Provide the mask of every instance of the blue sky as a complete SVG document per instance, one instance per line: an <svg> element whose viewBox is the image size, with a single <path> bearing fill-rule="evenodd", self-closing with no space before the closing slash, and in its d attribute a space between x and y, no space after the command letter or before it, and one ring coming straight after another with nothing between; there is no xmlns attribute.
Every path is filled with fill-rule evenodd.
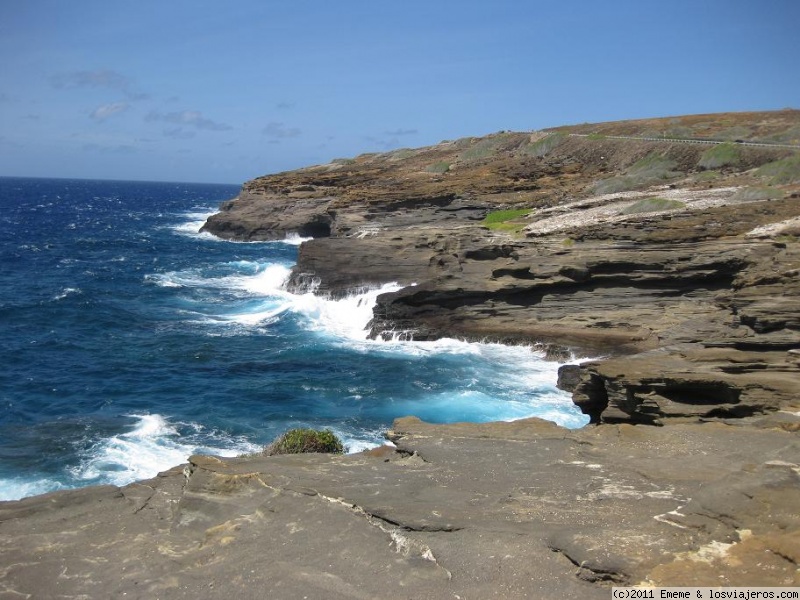
<svg viewBox="0 0 800 600"><path fill-rule="evenodd" d="M240 183L256 176L369 152L427 145L448 139L507 130L529 130L574 123L711 112L800 108L800 2L793 0L512 1L500 0L306 1L106 0L0 0L0 175Z"/></svg>

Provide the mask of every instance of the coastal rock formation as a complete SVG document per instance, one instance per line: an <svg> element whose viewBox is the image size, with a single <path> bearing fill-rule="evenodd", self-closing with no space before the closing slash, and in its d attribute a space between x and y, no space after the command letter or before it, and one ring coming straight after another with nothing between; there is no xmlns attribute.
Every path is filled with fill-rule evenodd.
<svg viewBox="0 0 800 600"><path fill-rule="evenodd" d="M107 486L51 494L0 505L0 597L69 598L326 598L382 598L388 589L401 598L608 598L610 585L800 585L800 516L796 508L800 481L800 443L794 433L713 423L676 425L660 428L613 425L571 431L534 418L510 423L430 425L410 417L396 421L389 435L397 445L355 455L294 455L229 459L194 455L187 466L123 488Z"/></svg>
<svg viewBox="0 0 800 600"><path fill-rule="evenodd" d="M406 598L608 598L610 585L800 585L800 172L800 111L695 116L579 126L443 142L433 147L366 155L252 180L203 229L230 240L271 240L294 234L314 238L302 244L289 287L335 296L395 281L398 290L379 296L369 335L433 339L446 336L536 345L568 364L558 381L595 425L572 431L534 418L510 423L431 425L410 417L396 421L388 436L396 445L347 456L302 455L224 459L195 455L189 464L124 488L94 487L0 504L0 598L373 598L391 595Z"/></svg>
<svg viewBox="0 0 800 600"><path fill-rule="evenodd" d="M794 133L800 125L800 111L688 117L565 128L533 133L502 133L419 149L369 155L254 180L205 225L206 231L238 239L273 239L295 232L315 238L303 244L289 286L338 297L364 287L396 282L403 288L379 297L371 327L372 337L401 335L424 341L446 336L540 345L556 356L626 357L584 364L574 401L595 421L663 424L664 420L745 417L798 408L799 371L789 351L800 348L800 155ZM725 141L728 129L749 132L752 143L652 139L653 131L668 131L678 122L682 132ZM510 213L507 221L492 221L500 209Z"/></svg>

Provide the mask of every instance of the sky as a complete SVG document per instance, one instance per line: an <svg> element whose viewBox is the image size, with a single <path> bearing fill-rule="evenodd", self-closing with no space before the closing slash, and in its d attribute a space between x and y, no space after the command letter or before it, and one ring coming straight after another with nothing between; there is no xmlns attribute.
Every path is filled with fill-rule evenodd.
<svg viewBox="0 0 800 600"><path fill-rule="evenodd" d="M230 183L364 153L430 145L444 140L508 130L527 131L568 124L715 112L800 108L800 3L796 0L371 0L282 0L136 0L0 0L0 176L48 177Z"/></svg>

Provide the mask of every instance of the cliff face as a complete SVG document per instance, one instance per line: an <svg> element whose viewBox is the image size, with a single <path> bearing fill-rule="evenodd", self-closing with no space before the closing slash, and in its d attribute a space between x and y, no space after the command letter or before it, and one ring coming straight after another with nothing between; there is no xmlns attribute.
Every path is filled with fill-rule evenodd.
<svg viewBox="0 0 800 600"><path fill-rule="evenodd" d="M544 345L556 355L626 357L584 364L574 387L575 402L596 422L662 423L664 419L737 418L797 409L797 357L799 321L800 154L792 145L799 143L800 111L699 116L581 126L531 133L507 133L442 143L433 147L370 155L253 180L205 226L208 232L239 239L273 239L294 232L316 238L302 245L290 285L300 289L314 282L319 292L340 295L361 287L396 281L407 287L380 297L371 326L373 337L400 331L419 340L450 336ZM652 140L657 131L673 136L703 135L703 144L684 139ZM730 139L735 133L737 141L712 143L707 138Z"/></svg>

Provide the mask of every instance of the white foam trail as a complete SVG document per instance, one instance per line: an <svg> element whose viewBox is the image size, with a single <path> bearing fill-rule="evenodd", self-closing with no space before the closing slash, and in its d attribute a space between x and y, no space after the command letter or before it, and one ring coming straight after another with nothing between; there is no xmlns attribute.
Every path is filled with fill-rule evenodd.
<svg viewBox="0 0 800 600"><path fill-rule="evenodd" d="M138 480L152 478L160 472L185 462L191 454L204 453L226 456L234 456L244 453L256 451L260 448L243 440L227 439L213 439L215 445L211 446L188 439L182 439L176 427L159 414L128 415L139 420L132 431L105 439L95 445L81 465L71 470L72 475L79 479L87 481L97 480L121 486Z"/></svg>

